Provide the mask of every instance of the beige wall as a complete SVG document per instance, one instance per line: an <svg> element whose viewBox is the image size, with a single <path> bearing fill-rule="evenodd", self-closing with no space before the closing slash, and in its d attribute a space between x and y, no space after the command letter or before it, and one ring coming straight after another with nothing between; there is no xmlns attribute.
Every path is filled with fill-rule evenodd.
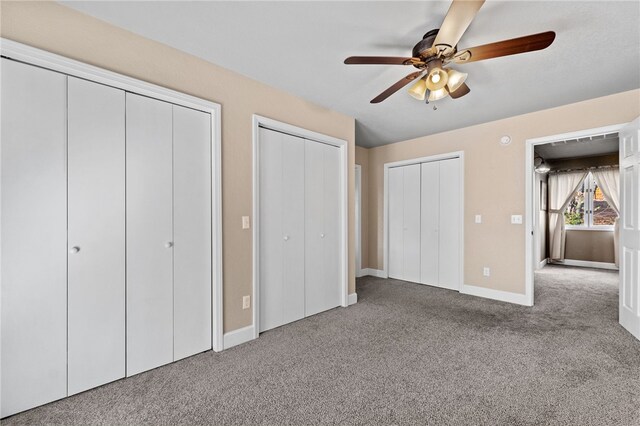
<svg viewBox="0 0 640 426"><path fill-rule="evenodd" d="M357 146L355 148L355 163L361 166L361 186L362 190L361 199L362 208L361 223L361 254L362 260L361 268L364 269L369 267L369 240L368 236L369 224L369 165L368 167L369 160L368 149Z"/></svg>
<svg viewBox="0 0 640 426"><path fill-rule="evenodd" d="M565 257L566 259L596 262L615 263L614 244L614 231L573 230L566 230Z"/></svg>
<svg viewBox="0 0 640 426"><path fill-rule="evenodd" d="M87 63L218 103L222 105L223 260L224 285L224 330L229 331L250 325L252 321L251 309L242 310L242 296L252 294L252 232L241 228L241 216L252 214L252 114L258 114L348 141L349 183L349 252L353 253L354 235L353 231L354 205L353 201L354 173L355 124L352 118L318 106L162 44L141 37L55 3L43 2L1 2L1 36ZM355 260L352 255L349 264L349 293L355 292Z"/></svg>
<svg viewBox="0 0 640 426"><path fill-rule="evenodd" d="M525 225L510 225L510 214L525 214L525 143L527 139L628 122L640 115L640 90L635 90L541 111L375 148L369 150L369 255L369 267L383 269L383 167L384 163L462 150L465 152L465 177L464 218L465 248L464 283L499 290L520 293L525 292ZM500 146L499 141L502 135L510 135L513 142L507 146ZM474 224L474 214L483 214L483 224ZM491 267L491 277L484 277L482 273L483 266Z"/></svg>

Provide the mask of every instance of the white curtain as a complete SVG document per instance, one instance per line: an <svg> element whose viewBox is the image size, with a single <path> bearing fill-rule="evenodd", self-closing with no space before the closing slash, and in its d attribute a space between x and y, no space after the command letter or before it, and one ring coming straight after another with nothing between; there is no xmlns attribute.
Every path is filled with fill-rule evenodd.
<svg viewBox="0 0 640 426"><path fill-rule="evenodd" d="M609 168L607 169L599 169L592 171L592 173L601 190L606 200L619 216L620 208L620 176L618 168ZM618 218L616 219L614 226L614 248L615 264L619 265L618 254L619 230Z"/></svg>
<svg viewBox="0 0 640 426"><path fill-rule="evenodd" d="M550 260L564 261L566 235L564 219L564 212L570 201L586 177L587 172L577 172L550 174L548 180L549 233Z"/></svg>

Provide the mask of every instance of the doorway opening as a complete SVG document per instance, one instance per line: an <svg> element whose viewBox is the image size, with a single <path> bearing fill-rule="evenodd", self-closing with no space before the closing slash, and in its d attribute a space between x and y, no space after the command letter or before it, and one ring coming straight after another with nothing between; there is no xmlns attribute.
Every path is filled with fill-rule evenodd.
<svg viewBox="0 0 640 426"><path fill-rule="evenodd" d="M527 287L533 304L534 286L540 297L556 297L568 300L583 300L609 311L613 320L617 319L619 284L618 222L620 214L620 205L619 130L624 126L609 127L550 137L530 142L527 150L531 182L528 208L532 241L528 255Z"/></svg>
<svg viewBox="0 0 640 426"><path fill-rule="evenodd" d="M619 139L617 131L576 139L562 140L534 146L535 183L534 195L537 206L536 261L536 270L548 263L560 265L618 270L616 226L619 214Z"/></svg>

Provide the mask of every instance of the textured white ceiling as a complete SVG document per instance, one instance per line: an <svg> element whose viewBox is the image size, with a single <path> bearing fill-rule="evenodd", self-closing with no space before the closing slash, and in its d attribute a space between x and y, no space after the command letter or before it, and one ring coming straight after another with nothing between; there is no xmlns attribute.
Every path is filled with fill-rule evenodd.
<svg viewBox="0 0 640 426"><path fill-rule="evenodd" d="M618 132L604 135L595 135L591 137L586 137L578 139L564 140L536 146L535 153L546 160L554 160L596 156L619 153L619 141Z"/></svg>
<svg viewBox="0 0 640 426"><path fill-rule="evenodd" d="M381 104L373 105L368 101L414 68L399 66L347 66L342 63L345 57L353 55L410 55L411 48L428 30L439 28L450 2L368 2L275 2L271 1L249 2L63 2L68 6L146 37L166 44L324 106L357 118L356 143L362 146L377 146L633 89L640 87L640 2L524 1L499 2L488 0L458 45L463 48L550 30L557 32L556 41L546 50L463 65L454 67L469 74L470 94L458 100L447 99L437 102L438 111L412 98L403 89Z"/></svg>

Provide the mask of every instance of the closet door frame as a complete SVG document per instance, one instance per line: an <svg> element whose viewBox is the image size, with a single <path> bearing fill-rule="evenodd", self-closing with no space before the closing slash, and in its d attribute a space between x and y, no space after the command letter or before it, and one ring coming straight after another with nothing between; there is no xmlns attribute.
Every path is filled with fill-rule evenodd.
<svg viewBox="0 0 640 426"><path fill-rule="evenodd" d="M288 134L309 140L334 146L340 149L340 175L339 180L340 192L340 246L341 306L348 307L348 175L348 166L347 141L322 134L255 114L253 114L253 163L252 167L253 173L253 241L252 258L253 276L252 325L245 330L255 339L259 337L259 308L260 304L259 283L259 220L260 216L259 207L260 196L259 191L259 129L263 128ZM230 342L226 347L230 347L237 343Z"/></svg>
<svg viewBox="0 0 640 426"><path fill-rule="evenodd" d="M217 351L223 350L222 259L222 250L221 143L221 105L216 103L185 94L74 60L4 38L0 38L0 52L2 56L18 61L48 69L79 78L102 84L136 94L145 96L207 113L211 115L211 154L212 222L211 226L212 236L212 320L212 350Z"/></svg>
<svg viewBox="0 0 640 426"><path fill-rule="evenodd" d="M460 186L460 206L459 229L460 229L459 242L460 251L459 256L459 282L457 288L458 292L462 290L464 283L464 151L453 152L387 163L384 164L383 228L383 254L384 264L380 274L384 278L388 278L389 266L389 198L389 171L391 168L432 162L458 158L459 160Z"/></svg>

